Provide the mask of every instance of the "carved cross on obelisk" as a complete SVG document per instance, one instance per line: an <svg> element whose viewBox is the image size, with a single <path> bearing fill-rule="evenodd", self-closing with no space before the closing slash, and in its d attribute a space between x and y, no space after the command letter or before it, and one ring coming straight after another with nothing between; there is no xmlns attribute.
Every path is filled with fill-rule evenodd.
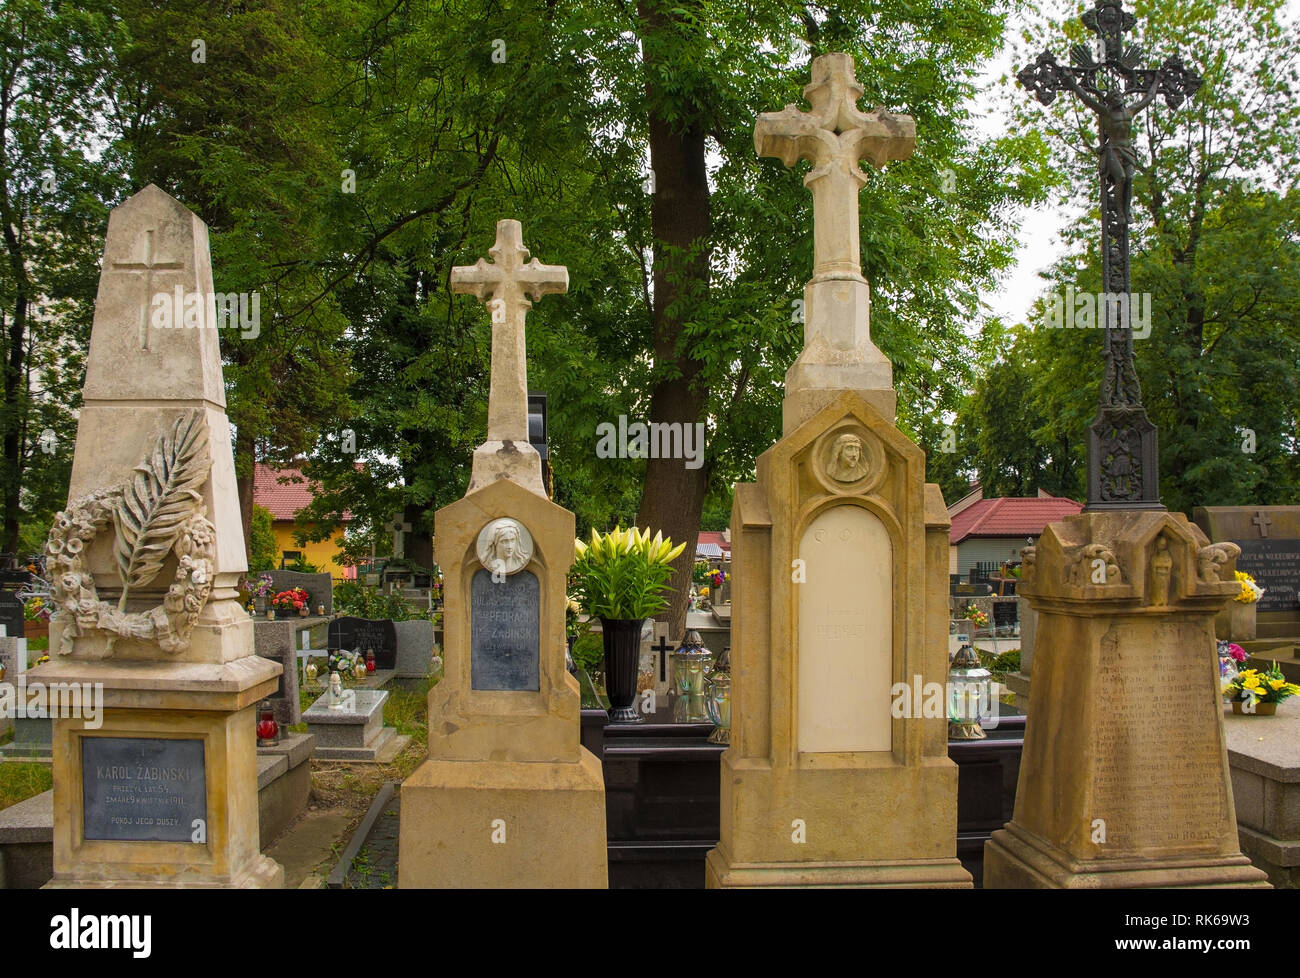
<svg viewBox="0 0 1300 978"><path fill-rule="evenodd" d="M1047 51L1016 77L1042 103L1049 106L1061 92L1072 92L1098 116L1102 227L1101 234L1102 280L1108 297L1104 342L1105 370L1100 393L1099 414L1088 435L1088 509L1165 509L1159 502L1157 431L1146 415L1134 361L1130 311L1129 231L1133 182L1137 159L1132 130L1134 117L1160 95L1174 109L1199 88L1203 79L1173 56L1155 70L1137 68L1145 52L1138 44L1124 45L1124 35L1136 25L1136 17L1123 9L1122 0L1095 0L1095 7L1082 15L1081 22L1099 37L1098 51L1081 44L1070 49L1071 66L1062 65Z"/></svg>
<svg viewBox="0 0 1300 978"><path fill-rule="evenodd" d="M146 229L145 233L143 262L113 262L112 266L114 270L144 275L144 295L141 307L140 332L140 348L144 351L149 351L148 334L149 309L152 301L152 280L154 271L171 270L180 270L185 267L182 262L169 260L153 261L153 239L156 229ZM180 310L175 312L179 316Z"/></svg>
<svg viewBox="0 0 1300 978"><path fill-rule="evenodd" d="M855 78L852 56L842 53L822 55L813 61L811 82L803 91L813 110L806 112L793 105L760 116L754 132L757 155L777 157L789 167L806 158L813 166L803 180L813 194L814 270L804 292L804 349L786 376L784 427L787 433L836 393L845 390L886 392L878 406L893 419L892 364L870 340L870 288L861 273L858 194L868 178L858 164L865 159L878 168L911 155L915 144L915 123L909 116L890 113L881 106L864 114L856 105L864 90Z"/></svg>
<svg viewBox="0 0 1300 978"><path fill-rule="evenodd" d="M525 323L526 314L542 295L565 293L568 285L567 268L529 261L529 251L523 246L520 222L513 220L498 220L496 242L489 250L493 263L480 259L472 266L461 266L451 269L451 291L476 295L490 309L492 321L492 342L487 441L475 451L469 492L500 478L508 478L545 497L539 458L528 437Z"/></svg>

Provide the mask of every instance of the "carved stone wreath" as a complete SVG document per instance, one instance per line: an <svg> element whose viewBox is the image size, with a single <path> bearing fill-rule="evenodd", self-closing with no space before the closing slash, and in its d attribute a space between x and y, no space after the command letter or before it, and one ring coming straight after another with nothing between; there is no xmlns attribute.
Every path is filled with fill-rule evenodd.
<svg viewBox="0 0 1300 978"><path fill-rule="evenodd" d="M135 468L134 478L124 484L82 495L56 516L45 547L55 611L51 619L64 624L58 654L70 655L75 639L94 629L109 634L104 656L111 656L117 637L157 642L164 651L175 654L189 647L192 630L211 591L215 552L215 528L207 518L200 491L212 467L203 412L192 411L177 419L169 431L161 434L152 450ZM99 599L86 556L90 544L110 522L115 531L113 554L124 584L117 607ZM130 589L145 587L156 579L173 550L178 558L176 573L162 604L140 614L125 611Z"/></svg>

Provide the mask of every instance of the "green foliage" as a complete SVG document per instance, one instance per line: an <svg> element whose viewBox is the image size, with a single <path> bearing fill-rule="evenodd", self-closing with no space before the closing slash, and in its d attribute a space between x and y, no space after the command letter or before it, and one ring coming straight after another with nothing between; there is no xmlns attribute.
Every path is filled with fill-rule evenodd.
<svg viewBox="0 0 1300 978"><path fill-rule="evenodd" d="M318 573L319 569L316 565L306 560L306 558L300 554L295 560L285 565L284 569L301 573Z"/></svg>
<svg viewBox="0 0 1300 978"><path fill-rule="evenodd" d="M272 514L262 506L254 505L251 520L251 531L248 561L250 574L257 574L275 569L277 564L278 547L273 530Z"/></svg>
<svg viewBox="0 0 1300 978"><path fill-rule="evenodd" d="M604 655L603 637L589 627L576 638L572 651L572 657L576 665L581 669L591 672L602 664Z"/></svg>
<svg viewBox="0 0 1300 978"><path fill-rule="evenodd" d="M367 586L353 581L344 581L335 584L333 590L334 606L336 613L375 620L385 619L400 621L428 618L433 621L435 615L398 594L384 595L379 588Z"/></svg>

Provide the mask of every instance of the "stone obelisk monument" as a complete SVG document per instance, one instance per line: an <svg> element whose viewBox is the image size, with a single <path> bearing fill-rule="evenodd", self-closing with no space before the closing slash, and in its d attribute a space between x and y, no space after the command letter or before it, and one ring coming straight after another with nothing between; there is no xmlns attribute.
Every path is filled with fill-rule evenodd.
<svg viewBox="0 0 1300 978"><path fill-rule="evenodd" d="M956 859L957 769L947 756L947 717L892 710L894 685L946 681L948 518L938 486L924 484L925 453L896 428L891 364L869 338L869 288L859 260L858 193L867 178L858 165L863 158L878 166L912 154L915 130L912 119L880 108L864 113L856 105L862 92L848 54L817 57L805 93L811 112L792 107L760 117L754 134L757 152L792 165L801 158L813 163L805 179L814 199L815 272L805 291L805 348L786 376L783 438L758 459L758 484L737 484L731 524L734 569L731 748L722 757L720 843L707 857L706 883L711 887L848 885L969 887L972 880Z"/></svg>
<svg viewBox="0 0 1300 978"><path fill-rule="evenodd" d="M49 683L83 683L102 688L105 708L100 727L87 719L55 718L53 726L54 886L280 886L284 871L259 852L255 705L275 690L281 666L254 654L252 623L240 606L235 587L246 566L218 339L214 324L198 311L199 325L160 328L150 311L179 292L192 310L203 310L213 292L207 228L190 210L151 184L111 212L106 240L67 508L57 516L45 548L56 610L50 627L51 661L29 677Z"/></svg>
<svg viewBox="0 0 1300 978"><path fill-rule="evenodd" d="M445 677L429 693L429 756L403 784L398 883L404 888L606 887L608 883L603 775L599 761L579 743L580 688L565 667L566 576L574 555L574 515L549 500L542 485L539 453L528 442L524 324L532 299L567 290L567 269L529 261L517 220L498 221L493 261L452 269L452 291L473 293L492 314L492 359L487 440L474 453L471 483L464 498L436 512L435 557L444 574Z"/></svg>

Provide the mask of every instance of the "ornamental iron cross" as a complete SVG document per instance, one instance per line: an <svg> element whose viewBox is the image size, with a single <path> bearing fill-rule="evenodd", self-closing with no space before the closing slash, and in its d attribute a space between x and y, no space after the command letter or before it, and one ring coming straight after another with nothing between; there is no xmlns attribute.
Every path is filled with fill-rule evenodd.
<svg viewBox="0 0 1300 978"><path fill-rule="evenodd" d="M526 313L542 295L565 293L569 284L566 267L540 264L536 259L529 261L529 250L523 246L521 224L515 220L497 221L496 241L489 251L495 263L479 259L474 266L452 267L450 283L452 292L474 294L490 308L492 324L491 369L487 437L489 441L528 443L526 352L524 328Z"/></svg>
<svg viewBox="0 0 1300 978"><path fill-rule="evenodd" d="M1017 79L1045 106L1053 103L1060 92L1071 92L1098 116L1102 278L1107 296L1104 346L1105 368L1099 399L1099 414L1089 432L1088 509L1164 509L1159 502L1156 429L1146 417L1134 360L1130 312L1129 230L1134 175L1138 158L1133 140L1133 119L1158 96L1163 96L1169 108L1177 108L1201 86L1202 78L1176 57L1167 58L1158 70L1138 68L1145 51L1137 44L1125 44L1124 35L1136 25L1136 17L1123 9L1122 0L1095 0L1094 8L1085 12L1080 21L1098 37L1096 51L1081 43L1070 49L1070 65L1061 65L1049 51L1039 55L1034 64L1018 72Z"/></svg>
<svg viewBox="0 0 1300 978"><path fill-rule="evenodd" d="M754 130L757 155L779 157L786 166L794 166L799 159L808 159L813 167L803 180L813 193L814 213L814 277L829 274L860 276L859 219L858 193L867 180L857 161L867 159L878 169L890 161L909 158L915 146L915 123L910 116L893 114L880 106L865 114L856 105L864 90L855 78L853 58L845 52L819 56L812 63L811 81L803 91L813 110L807 113L790 104L781 111L761 114Z"/></svg>

